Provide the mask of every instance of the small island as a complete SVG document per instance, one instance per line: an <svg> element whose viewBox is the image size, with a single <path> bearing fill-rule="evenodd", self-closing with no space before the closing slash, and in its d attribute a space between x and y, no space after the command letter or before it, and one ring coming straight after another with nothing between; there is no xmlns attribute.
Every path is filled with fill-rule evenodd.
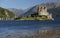
<svg viewBox="0 0 60 38"><path fill-rule="evenodd" d="M53 20L55 19L51 16L53 15L48 12L47 11L47 7L45 6L38 6L37 11L37 13L29 14L29 15L16 18L16 20Z"/></svg>

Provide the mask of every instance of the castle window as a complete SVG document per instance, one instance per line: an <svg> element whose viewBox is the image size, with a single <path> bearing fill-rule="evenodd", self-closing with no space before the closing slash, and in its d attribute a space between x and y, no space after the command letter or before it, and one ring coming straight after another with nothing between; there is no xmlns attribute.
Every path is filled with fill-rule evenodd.
<svg viewBox="0 0 60 38"><path fill-rule="evenodd" d="M44 9L46 8L45 6Z"/></svg>
<svg viewBox="0 0 60 38"><path fill-rule="evenodd" d="M42 7L39 8L42 9Z"/></svg>

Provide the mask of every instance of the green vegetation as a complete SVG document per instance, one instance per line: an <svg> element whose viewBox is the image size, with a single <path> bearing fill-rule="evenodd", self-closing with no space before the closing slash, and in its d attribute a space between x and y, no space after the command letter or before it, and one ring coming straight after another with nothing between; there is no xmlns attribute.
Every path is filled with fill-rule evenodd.
<svg viewBox="0 0 60 38"><path fill-rule="evenodd" d="M49 19L45 16L42 16L38 17L19 17L15 19L17 20L52 20L50 19Z"/></svg>
<svg viewBox="0 0 60 38"><path fill-rule="evenodd" d="M31 17L27 18L28 17L24 17L20 18L16 18L16 20L50 20L46 18L35 17Z"/></svg>
<svg viewBox="0 0 60 38"><path fill-rule="evenodd" d="M16 15L12 12L8 10L1 7L0 8L0 17L7 17L5 13L5 9L7 11L9 16L10 16L10 18L15 16Z"/></svg>

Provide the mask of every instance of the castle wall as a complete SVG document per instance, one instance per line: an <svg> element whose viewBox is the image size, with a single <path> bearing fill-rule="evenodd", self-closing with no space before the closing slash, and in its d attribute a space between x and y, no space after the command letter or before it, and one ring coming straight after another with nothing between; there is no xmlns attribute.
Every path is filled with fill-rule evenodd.
<svg viewBox="0 0 60 38"><path fill-rule="evenodd" d="M53 18L51 13L50 15L48 11L47 13L47 7L45 6L41 6L40 8L39 6L38 15L41 16L47 16L48 19L54 20L54 18Z"/></svg>
<svg viewBox="0 0 60 38"><path fill-rule="evenodd" d="M50 14L47 12L47 8L45 7L39 7L39 15L46 15L46 16Z"/></svg>

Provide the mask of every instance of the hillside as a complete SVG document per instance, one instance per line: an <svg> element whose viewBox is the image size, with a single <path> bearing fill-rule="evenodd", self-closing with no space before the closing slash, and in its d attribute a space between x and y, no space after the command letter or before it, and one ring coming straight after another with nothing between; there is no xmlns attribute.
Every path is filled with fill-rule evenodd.
<svg viewBox="0 0 60 38"><path fill-rule="evenodd" d="M58 2L50 2L52 3L47 3L34 6L31 8L26 12L22 15L22 17L25 16L27 16L34 13L37 13L37 8L40 6L46 6L48 10L49 13L53 13L52 14L55 20L60 20L60 3Z"/></svg>
<svg viewBox="0 0 60 38"><path fill-rule="evenodd" d="M5 11L7 11L10 18L15 17L15 14L12 12L4 8L0 7L0 17L7 17L5 13Z"/></svg>

